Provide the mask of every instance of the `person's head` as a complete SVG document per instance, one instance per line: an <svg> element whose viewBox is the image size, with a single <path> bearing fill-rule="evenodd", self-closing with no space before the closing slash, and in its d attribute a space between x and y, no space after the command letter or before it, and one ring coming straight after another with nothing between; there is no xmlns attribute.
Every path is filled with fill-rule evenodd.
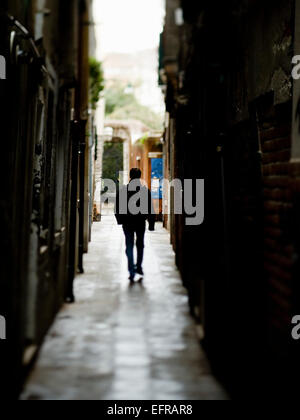
<svg viewBox="0 0 300 420"><path fill-rule="evenodd" d="M137 179L141 179L142 173L140 169L136 168L132 168L130 172L130 179L133 180Z"/></svg>

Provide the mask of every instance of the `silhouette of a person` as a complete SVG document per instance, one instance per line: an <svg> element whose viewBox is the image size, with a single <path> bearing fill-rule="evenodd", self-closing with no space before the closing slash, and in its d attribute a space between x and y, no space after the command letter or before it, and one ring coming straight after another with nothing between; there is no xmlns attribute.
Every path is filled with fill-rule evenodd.
<svg viewBox="0 0 300 420"><path fill-rule="evenodd" d="M153 206L151 194L148 188L142 185L141 178L142 174L140 169L134 167L130 172L130 184L119 189L116 198L115 214L118 224L123 226L126 242L126 253L128 260L129 280L133 283L136 275L139 275L142 279L144 275L142 266L144 254L144 240L146 228L146 222L148 219L149 225L149 230L154 232L156 217ZM136 236L137 258L137 264L134 263L134 254L135 238Z"/></svg>

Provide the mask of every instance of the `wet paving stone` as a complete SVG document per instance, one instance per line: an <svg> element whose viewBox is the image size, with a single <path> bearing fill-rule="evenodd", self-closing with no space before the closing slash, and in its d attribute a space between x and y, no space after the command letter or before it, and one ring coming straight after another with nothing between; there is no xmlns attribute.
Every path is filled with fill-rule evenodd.
<svg viewBox="0 0 300 420"><path fill-rule="evenodd" d="M94 224L92 239L89 249L89 254L85 256L85 273L77 277L75 284L76 303L62 308L46 339L35 367L26 385L21 398L25 400L205 400L221 400L228 399L228 395L212 374L207 360L198 340L194 320L189 316L188 298L175 265L175 257L170 244L168 234L159 224L155 232L147 232L144 270L145 276L143 283L129 287L123 233L112 216L106 216L101 223Z"/></svg>

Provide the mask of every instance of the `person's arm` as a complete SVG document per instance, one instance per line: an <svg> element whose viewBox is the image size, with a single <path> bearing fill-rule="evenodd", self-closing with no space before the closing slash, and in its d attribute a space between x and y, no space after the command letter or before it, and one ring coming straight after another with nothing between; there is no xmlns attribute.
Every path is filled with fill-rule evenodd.
<svg viewBox="0 0 300 420"><path fill-rule="evenodd" d="M118 184L117 189L115 205L115 216L118 224L121 225L122 225L122 218L119 211L119 205L120 193L119 186Z"/></svg>
<svg viewBox="0 0 300 420"><path fill-rule="evenodd" d="M151 192L152 191L148 190L148 198L149 208L148 217L149 229L150 231L154 231L155 230L156 214L154 208Z"/></svg>

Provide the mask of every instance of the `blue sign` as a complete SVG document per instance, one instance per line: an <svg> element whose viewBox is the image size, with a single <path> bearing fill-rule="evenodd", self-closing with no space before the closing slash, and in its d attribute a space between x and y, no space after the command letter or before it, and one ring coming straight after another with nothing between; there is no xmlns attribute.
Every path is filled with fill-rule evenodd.
<svg viewBox="0 0 300 420"><path fill-rule="evenodd" d="M152 198L155 199L162 199L163 197L163 187L162 183L163 179L163 159L161 158L153 158L155 159L151 159L151 186Z"/></svg>

